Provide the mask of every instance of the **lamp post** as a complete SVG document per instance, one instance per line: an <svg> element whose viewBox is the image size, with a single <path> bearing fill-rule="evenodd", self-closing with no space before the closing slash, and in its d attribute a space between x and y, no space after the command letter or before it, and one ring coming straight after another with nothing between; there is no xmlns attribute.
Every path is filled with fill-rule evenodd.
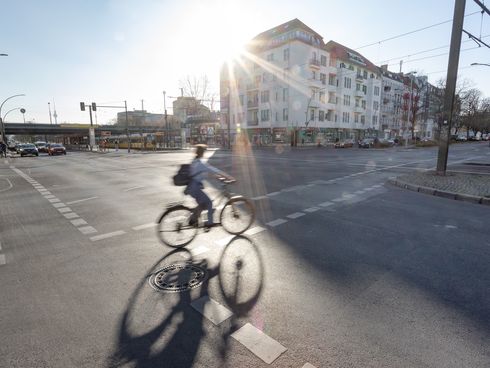
<svg viewBox="0 0 490 368"><path fill-rule="evenodd" d="M2 135L2 139L5 143L6 140L5 133L5 128L1 115L1 111L4 104L9 100L16 97L25 96L25 94L17 94L15 95L9 96L8 98L3 101L0 105L0 121L2 132L1 130Z"/></svg>
<svg viewBox="0 0 490 368"><path fill-rule="evenodd" d="M166 106L166 91L163 91L164 101L164 110L165 128L165 144L166 148L169 148L169 133L168 118Z"/></svg>

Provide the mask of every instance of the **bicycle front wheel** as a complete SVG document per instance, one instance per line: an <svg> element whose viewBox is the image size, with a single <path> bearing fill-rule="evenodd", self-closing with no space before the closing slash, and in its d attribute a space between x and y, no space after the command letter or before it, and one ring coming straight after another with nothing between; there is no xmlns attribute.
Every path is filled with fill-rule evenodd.
<svg viewBox="0 0 490 368"><path fill-rule="evenodd" d="M238 197L236 198L230 198L225 205L220 215L220 222L224 229L228 232L235 235L243 233L250 227L254 220L255 216L255 210L251 201L243 197Z"/></svg>
<svg viewBox="0 0 490 368"><path fill-rule="evenodd" d="M161 241L168 246L177 248L182 247L190 243L196 235L197 229L196 225L190 225L189 222L193 211L189 208L184 206L176 206L170 208L162 214L158 222L157 231L158 236Z"/></svg>

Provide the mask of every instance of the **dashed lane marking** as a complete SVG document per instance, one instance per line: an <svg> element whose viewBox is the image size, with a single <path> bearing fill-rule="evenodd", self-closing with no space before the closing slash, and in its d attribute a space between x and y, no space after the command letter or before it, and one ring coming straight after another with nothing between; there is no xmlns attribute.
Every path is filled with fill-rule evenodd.
<svg viewBox="0 0 490 368"><path fill-rule="evenodd" d="M278 342L261 331L249 323L247 323L241 328L233 333L231 336L243 345L258 357L268 364L273 363L280 355L288 350Z"/></svg>
<svg viewBox="0 0 490 368"><path fill-rule="evenodd" d="M208 296L206 295L192 302L191 306L197 311L209 320L215 325L218 325L230 318L234 314L232 312L222 305Z"/></svg>
<svg viewBox="0 0 490 368"><path fill-rule="evenodd" d="M338 198L332 199L332 202L341 202L347 200L347 198L343 197Z"/></svg>
<svg viewBox="0 0 490 368"><path fill-rule="evenodd" d="M148 223L146 224L141 225L133 227L132 226L132 230L137 231L145 229L150 228L157 226L157 224L155 223Z"/></svg>
<svg viewBox="0 0 490 368"><path fill-rule="evenodd" d="M135 187L130 188L123 190L126 192L138 189L145 188L145 186L137 186Z"/></svg>
<svg viewBox="0 0 490 368"><path fill-rule="evenodd" d="M71 220L70 222L75 226L87 225L87 222L83 219L79 218L77 219Z"/></svg>
<svg viewBox="0 0 490 368"><path fill-rule="evenodd" d="M68 202L66 203L69 205L70 205L83 202L90 200L100 198L96 196L95 196L93 197L92 197L76 200Z"/></svg>
<svg viewBox="0 0 490 368"><path fill-rule="evenodd" d="M303 210L303 211L310 213L315 212L321 209L317 207L311 207Z"/></svg>
<svg viewBox="0 0 490 368"><path fill-rule="evenodd" d="M126 234L126 232L122 230L120 230L118 231L112 232L95 236L90 237L91 242L92 241L96 241L109 238ZM79 228L79 230L81 229L83 228Z"/></svg>
<svg viewBox="0 0 490 368"><path fill-rule="evenodd" d="M69 207L60 207L62 208L58 208L58 211L61 213L73 212L72 211Z"/></svg>
<svg viewBox="0 0 490 368"><path fill-rule="evenodd" d="M48 199L55 198L57 197L51 194L47 194L43 196L45 197L44 198Z"/></svg>
<svg viewBox="0 0 490 368"><path fill-rule="evenodd" d="M244 232L244 235L247 235L252 236L257 234L261 232L266 230L267 229L259 226L254 226L256 227L251 228Z"/></svg>
<svg viewBox="0 0 490 368"><path fill-rule="evenodd" d="M0 252L2 250L2 246L0 241Z"/></svg>
<svg viewBox="0 0 490 368"><path fill-rule="evenodd" d="M0 265L5 265L6 263L6 258L4 254L0 254Z"/></svg>
<svg viewBox="0 0 490 368"><path fill-rule="evenodd" d="M286 216L287 217L291 219L295 219L300 217L305 216L305 213L300 212L296 212Z"/></svg>
<svg viewBox="0 0 490 368"><path fill-rule="evenodd" d="M60 202L56 203L54 203L52 204L54 208L59 208L67 206L64 204L65 203Z"/></svg>
<svg viewBox="0 0 490 368"><path fill-rule="evenodd" d="M90 226L87 226L83 227L78 227L78 230L84 234L85 235L93 233L96 233L97 231L94 227Z"/></svg>
<svg viewBox="0 0 490 368"><path fill-rule="evenodd" d="M56 203L61 202L59 199L55 198L51 199L48 199L48 201L52 203Z"/></svg>
<svg viewBox="0 0 490 368"><path fill-rule="evenodd" d="M269 225L267 226L275 227L277 226L285 223L289 221L282 219L277 219L272 221L271 221L265 224Z"/></svg>
<svg viewBox="0 0 490 368"><path fill-rule="evenodd" d="M319 204L318 205L322 207L326 207L334 205L334 203L329 201L324 202Z"/></svg>
<svg viewBox="0 0 490 368"><path fill-rule="evenodd" d="M79 214L73 213L75 212L72 212L64 214L64 217L68 219L72 219L80 217L77 215Z"/></svg>

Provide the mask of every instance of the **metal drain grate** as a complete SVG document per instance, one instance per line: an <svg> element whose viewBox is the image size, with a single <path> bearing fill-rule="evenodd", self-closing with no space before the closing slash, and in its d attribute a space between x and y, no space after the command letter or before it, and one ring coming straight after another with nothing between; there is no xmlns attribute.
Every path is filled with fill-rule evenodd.
<svg viewBox="0 0 490 368"><path fill-rule="evenodd" d="M160 269L152 274L149 280L151 286L155 289L170 292L181 292L195 288L201 285L206 278L207 274L206 270L191 263L173 263L175 264L168 265Z"/></svg>

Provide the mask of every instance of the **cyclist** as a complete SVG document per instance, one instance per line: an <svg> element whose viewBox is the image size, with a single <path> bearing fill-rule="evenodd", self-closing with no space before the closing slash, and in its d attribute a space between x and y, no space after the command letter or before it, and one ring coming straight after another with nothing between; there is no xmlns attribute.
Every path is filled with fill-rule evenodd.
<svg viewBox="0 0 490 368"><path fill-rule="evenodd" d="M208 209L208 219L204 226L209 228L214 226L213 213L214 211L212 201L203 190L204 188L203 181L209 172L217 176L222 177L228 180L233 180L235 179L222 171L209 164L204 162L201 160L207 147L205 144L199 144L195 146L196 150L196 156L192 162L190 168L190 172L191 180L183 193L188 194L194 198L198 204L198 206L191 217L190 221L190 225L195 225L203 209Z"/></svg>

